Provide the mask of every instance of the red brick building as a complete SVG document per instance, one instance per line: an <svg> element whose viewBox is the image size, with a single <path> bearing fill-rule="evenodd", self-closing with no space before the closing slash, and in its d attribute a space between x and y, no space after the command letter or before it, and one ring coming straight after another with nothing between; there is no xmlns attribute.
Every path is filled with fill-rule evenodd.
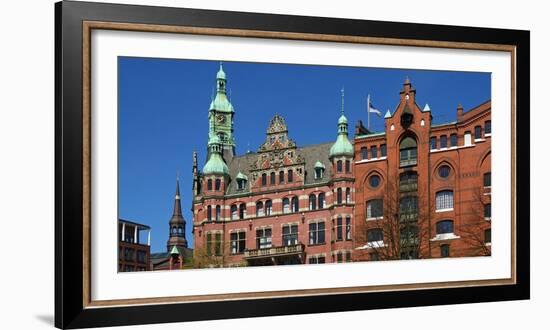
<svg viewBox="0 0 550 330"><path fill-rule="evenodd" d="M354 143L355 153L355 186L356 190L354 260L367 260L473 256L490 254L491 203L491 101L486 102L465 113L459 104L455 122L433 125L431 111L427 104L422 110L416 102L416 92L407 78L400 93L399 103L393 113L387 112L385 116L385 131L381 133L371 133L359 124L356 128Z"/></svg>
<svg viewBox="0 0 550 330"><path fill-rule="evenodd" d="M118 250L118 266L119 272L146 271L151 270L150 265L150 228L151 227L128 220L120 219L118 221ZM144 231L147 233L146 243L142 237Z"/></svg>
<svg viewBox="0 0 550 330"><path fill-rule="evenodd" d="M256 152L236 156L233 124L235 112L226 94L226 76L221 66L216 78L217 94L210 104L208 154L206 165L199 171L196 152L193 163L193 224L194 246L193 256L195 267L208 267L315 263L483 255L490 254L490 100L465 113L459 105L456 122L433 126L431 112L427 104L422 110L415 102L415 91L408 80L404 84L396 111L385 115L385 132L373 133L358 123L353 144L348 137L348 122L344 114L342 93L342 113L337 124L336 139L329 143L300 147L292 139L283 117L275 115L268 125L265 141Z"/></svg>

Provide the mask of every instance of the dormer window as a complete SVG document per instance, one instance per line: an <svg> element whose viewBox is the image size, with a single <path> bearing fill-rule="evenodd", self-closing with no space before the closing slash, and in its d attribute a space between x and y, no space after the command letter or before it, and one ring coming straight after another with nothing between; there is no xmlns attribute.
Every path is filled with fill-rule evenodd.
<svg viewBox="0 0 550 330"><path fill-rule="evenodd" d="M244 190L246 185L246 180L242 179L237 179L237 190Z"/></svg>
<svg viewBox="0 0 550 330"><path fill-rule="evenodd" d="M315 179L322 179L324 174L325 168L325 167L321 162L317 161L314 168L315 172Z"/></svg>

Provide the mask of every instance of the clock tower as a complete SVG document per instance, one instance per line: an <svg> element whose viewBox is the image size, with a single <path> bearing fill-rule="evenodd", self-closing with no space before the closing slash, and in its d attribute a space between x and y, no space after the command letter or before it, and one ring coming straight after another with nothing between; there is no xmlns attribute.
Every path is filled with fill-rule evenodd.
<svg viewBox="0 0 550 330"><path fill-rule="evenodd" d="M235 154L235 145L233 124L234 116L234 109L227 95L227 79L221 63L216 78L216 94L211 103L209 109L209 141L212 141L214 136L218 136L221 146L221 153L226 162L229 162Z"/></svg>

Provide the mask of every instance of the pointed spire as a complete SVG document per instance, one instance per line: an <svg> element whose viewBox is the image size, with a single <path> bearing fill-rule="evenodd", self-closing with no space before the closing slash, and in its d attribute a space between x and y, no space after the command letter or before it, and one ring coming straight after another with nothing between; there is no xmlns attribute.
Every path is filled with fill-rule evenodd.
<svg viewBox="0 0 550 330"><path fill-rule="evenodd" d="M178 255L180 254L179 250L176 245L174 245L171 250L170 253L172 255Z"/></svg>
<svg viewBox="0 0 550 330"><path fill-rule="evenodd" d="M427 102L423 110L423 112L430 112L431 110L431 109L428 104Z"/></svg>
<svg viewBox="0 0 550 330"><path fill-rule="evenodd" d="M181 200L179 184L179 171L177 172L176 185L175 201L174 203L173 216L182 216L181 205Z"/></svg>
<svg viewBox="0 0 550 330"><path fill-rule="evenodd" d="M385 119L393 117L392 116L390 110L388 109L384 117Z"/></svg>
<svg viewBox="0 0 550 330"><path fill-rule="evenodd" d="M344 90L345 92L344 87L342 87L341 92L341 115L344 115Z"/></svg>

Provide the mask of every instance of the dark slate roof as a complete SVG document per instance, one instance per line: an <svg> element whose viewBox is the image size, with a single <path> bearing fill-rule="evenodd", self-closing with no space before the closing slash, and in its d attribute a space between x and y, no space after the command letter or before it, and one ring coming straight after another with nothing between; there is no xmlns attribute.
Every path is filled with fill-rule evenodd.
<svg viewBox="0 0 550 330"><path fill-rule="evenodd" d="M328 142L326 143L318 144L301 147L297 147L296 152L304 158L305 162L306 178L305 183L306 185L310 184L325 183L329 181L332 174L332 166L330 166L329 153L330 149L334 142ZM247 189L245 192L237 191L237 184L235 178L240 171L252 181L252 176L250 172L250 167L258 159L258 153L247 153L247 154L233 157L229 164L229 173L232 180L228 188L227 194L248 193L250 187L248 182ZM319 161L325 165L325 171L322 179L315 180L314 170L314 166L317 161Z"/></svg>

